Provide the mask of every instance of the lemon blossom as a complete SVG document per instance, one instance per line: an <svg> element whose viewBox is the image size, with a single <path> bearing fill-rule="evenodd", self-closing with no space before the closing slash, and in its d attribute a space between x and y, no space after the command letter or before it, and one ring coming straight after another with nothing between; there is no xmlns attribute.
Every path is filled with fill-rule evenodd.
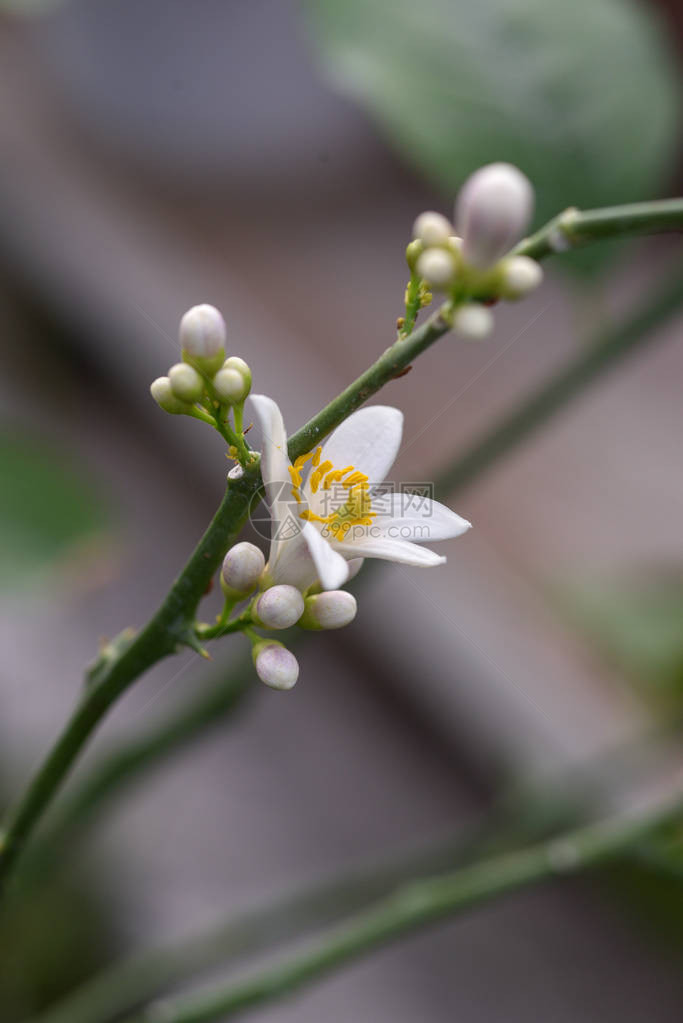
<svg viewBox="0 0 683 1023"><path fill-rule="evenodd" d="M322 445L291 463L287 451L287 438L281 411L273 400L263 395L250 396L263 434L261 469L272 523L270 552L263 579L270 585L290 584L303 591L318 581L323 590L336 590L349 579L350 563L369 556L420 567L443 564L447 559L418 544L457 537L469 529L471 524L435 500L380 489L400 449L404 416L397 408L376 405L357 411L344 421Z"/></svg>

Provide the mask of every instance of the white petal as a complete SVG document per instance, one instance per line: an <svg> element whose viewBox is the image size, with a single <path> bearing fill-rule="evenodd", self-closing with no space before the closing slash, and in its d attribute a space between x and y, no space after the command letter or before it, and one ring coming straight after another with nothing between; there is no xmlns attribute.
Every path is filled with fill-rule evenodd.
<svg viewBox="0 0 683 1023"><path fill-rule="evenodd" d="M407 541L391 539L384 537L372 538L368 537L353 542L335 543L335 549L349 558L368 557L373 557L410 565L429 567L446 563L446 558L435 553L428 549Z"/></svg>
<svg viewBox="0 0 683 1023"><path fill-rule="evenodd" d="M298 535L279 543L275 556L270 559L265 569L272 584L288 584L296 587L303 592L317 580L317 570L302 530Z"/></svg>
<svg viewBox="0 0 683 1023"><path fill-rule="evenodd" d="M429 543L459 536L471 528L471 524L444 505L414 493L381 493L372 499L372 510L376 516L372 525L380 528L382 535L394 539L407 540L418 543Z"/></svg>
<svg viewBox="0 0 683 1023"><path fill-rule="evenodd" d="M348 577L348 565L344 557L334 549L313 525L309 522L304 526L303 535L316 568L316 576L324 590L334 590L341 587Z"/></svg>
<svg viewBox="0 0 683 1023"><path fill-rule="evenodd" d="M266 499L273 522L271 535L275 537L282 531L282 527L291 513L289 466L290 462L287 452L287 438L282 415L278 406L271 398L263 395L250 395L262 435L261 472L266 491ZM273 540L271 544L271 560L275 554L280 541Z"/></svg>
<svg viewBox="0 0 683 1023"><path fill-rule="evenodd" d="M402 440L403 414L397 409L385 406L372 406L355 412L337 428L323 446L321 462L330 460L336 469L351 464L365 474L373 484L383 482L396 457Z"/></svg>

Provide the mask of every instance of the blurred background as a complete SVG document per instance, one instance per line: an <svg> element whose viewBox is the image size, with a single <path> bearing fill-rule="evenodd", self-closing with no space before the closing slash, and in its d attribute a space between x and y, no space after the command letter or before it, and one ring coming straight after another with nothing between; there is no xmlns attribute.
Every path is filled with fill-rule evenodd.
<svg viewBox="0 0 683 1023"><path fill-rule="evenodd" d="M117 0L0 4L0 574L0 794L16 793L68 715L99 641L147 618L206 526L224 487L223 442L200 424L163 415L149 397L148 383L178 359L177 322L187 307L207 300L222 309L228 324L230 352L248 359L258 391L275 396L294 430L391 343L406 281L404 251L416 213L433 208L449 214L456 189L475 167L498 158L517 162L537 186L539 223L569 205L588 207L680 194L682 13L675 0L394 0ZM299 644L300 682L286 697L251 683L234 716L216 711L207 726L139 771L41 861L0 925L0 1019L24 1021L97 969L135 951L200 929L225 915L377 854L464 829L519 784L561 786L577 776L582 807L605 813L672 777L683 694L683 477L681 473L683 276L679 315L662 318L646 347L563 409L451 498L455 509L475 524L465 538L442 545L449 564L433 572L385 565L357 584L361 611L354 625L339 635L309 637ZM683 985L683 855L678 863L625 864L593 877L526 893L376 955L286 1003L255 1013L263 1021L482 1021L679 1020ZM502 416L682 269L680 238L671 236L596 247L582 257L547 262L547 284L531 300L497 309L495 335L480 345L447 337L380 395L403 409L407 425L396 480L434 481ZM220 691L243 650L239 637L217 646L211 667L185 655L166 661L133 688L101 730L70 783L74 790L120 745L142 740L203 694Z"/></svg>

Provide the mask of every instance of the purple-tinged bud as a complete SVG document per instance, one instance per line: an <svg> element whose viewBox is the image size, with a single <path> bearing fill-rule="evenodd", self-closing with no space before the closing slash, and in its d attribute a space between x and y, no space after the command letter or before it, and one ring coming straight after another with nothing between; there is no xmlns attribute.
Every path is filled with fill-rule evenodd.
<svg viewBox="0 0 683 1023"><path fill-rule="evenodd" d="M202 373L212 377L220 369L225 357L226 324L221 314L215 307L208 304L201 304L193 307L184 314L180 322L179 337L184 361L193 365Z"/></svg>
<svg viewBox="0 0 683 1023"><path fill-rule="evenodd" d="M265 558L261 550L253 544L248 542L240 542L231 548L224 557L221 573L221 586L226 597L246 596L256 589L265 566Z"/></svg>
<svg viewBox="0 0 683 1023"><path fill-rule="evenodd" d="M265 684L274 689L283 691L291 689L297 682L299 671L299 665L294 655L279 642L271 640L256 644L252 650L252 655L258 676Z"/></svg>
<svg viewBox="0 0 683 1023"><path fill-rule="evenodd" d="M291 585L283 584L271 587L263 592L255 601L252 613L255 623L271 629L286 629L296 624L304 610L304 600L300 591Z"/></svg>
<svg viewBox="0 0 683 1023"><path fill-rule="evenodd" d="M458 233L463 239L463 257L466 263L478 269L485 269L492 266L509 251L525 231L531 218L534 202L533 188L526 176L513 165L506 163L493 163L479 169L467 179L458 196L456 207L456 224Z"/></svg>

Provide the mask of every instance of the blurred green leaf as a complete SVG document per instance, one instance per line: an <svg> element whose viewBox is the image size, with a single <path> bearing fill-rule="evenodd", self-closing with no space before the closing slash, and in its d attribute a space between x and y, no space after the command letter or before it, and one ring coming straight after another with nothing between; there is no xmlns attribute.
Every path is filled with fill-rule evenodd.
<svg viewBox="0 0 683 1023"><path fill-rule="evenodd" d="M48 444L6 432L0 435L0 578L2 585L13 584L19 579L47 567L76 543L98 531L105 522L104 508L96 498L84 477Z"/></svg>
<svg viewBox="0 0 683 1023"><path fill-rule="evenodd" d="M23 891L21 899L14 899L0 920L0 1019L5 1023L24 1021L61 998L104 966L118 952L118 944L105 900L99 898L88 885L82 871L77 880L62 878L35 886L29 891Z"/></svg>
<svg viewBox="0 0 683 1023"><path fill-rule="evenodd" d="M493 160L508 160L523 168L537 187L537 220L543 221L570 205L592 207L654 197L660 191L676 145L679 84L673 61L651 11L623 0L424 0L306 0L314 32L324 57L324 65L341 89L368 107L406 158L452 196L471 171Z"/></svg>
<svg viewBox="0 0 683 1023"><path fill-rule="evenodd" d="M657 702L680 704L683 700L683 575L668 575L632 587L616 586L590 590L581 588L570 593L568 606L571 615L603 656L623 674L637 685L644 694Z"/></svg>

